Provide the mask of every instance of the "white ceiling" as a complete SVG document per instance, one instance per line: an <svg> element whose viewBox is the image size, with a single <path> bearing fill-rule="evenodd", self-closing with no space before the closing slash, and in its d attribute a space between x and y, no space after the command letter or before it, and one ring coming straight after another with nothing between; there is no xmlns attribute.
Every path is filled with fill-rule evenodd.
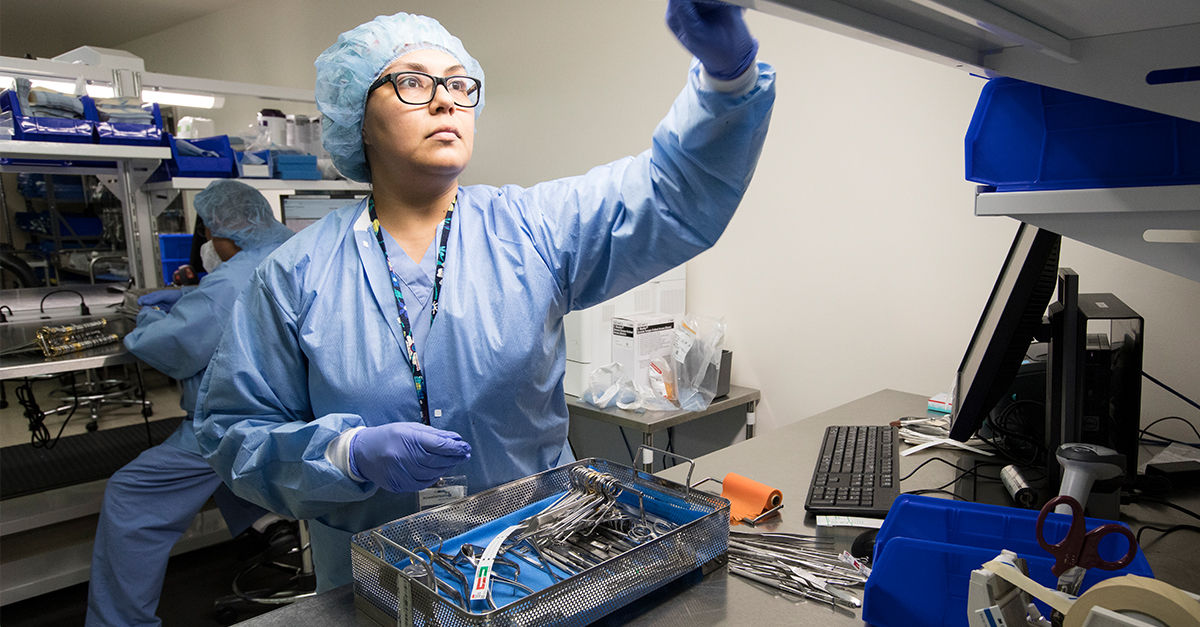
<svg viewBox="0 0 1200 627"><path fill-rule="evenodd" d="M89 45L113 48L130 41L229 7L245 0L0 0L0 56L24 57L27 53L37 57L52 57L83 45Z"/></svg>

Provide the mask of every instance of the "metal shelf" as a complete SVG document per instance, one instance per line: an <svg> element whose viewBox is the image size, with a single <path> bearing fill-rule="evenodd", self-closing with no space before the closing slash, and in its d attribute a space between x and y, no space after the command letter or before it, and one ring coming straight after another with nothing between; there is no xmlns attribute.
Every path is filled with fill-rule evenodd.
<svg viewBox="0 0 1200 627"><path fill-rule="evenodd" d="M1088 0L806 0L732 0L741 5L988 76L1006 76L1192 120L1200 120L1200 81L1148 85L1147 74L1153 71L1197 66L1197 43L1200 39L1200 3L1187 0Z"/></svg>
<svg viewBox="0 0 1200 627"><path fill-rule="evenodd" d="M28 166L0 166L1 171L36 171L66 174L89 174L97 176L101 183L121 201L130 272L137 286L142 287L158 284L158 262L153 235L155 231L147 203L139 190L162 160L170 158L171 154L169 147L108 144L71 143L6 140L0 142L0 158L113 162L112 168L90 164L64 166L60 169L48 164Z"/></svg>
<svg viewBox="0 0 1200 627"><path fill-rule="evenodd" d="M344 180L298 180L251 178L239 178L235 179L260 190L290 190L290 192L303 191L319 191L326 192L349 191L370 191L370 184ZM218 178L189 178L181 177L169 180L150 183L144 186L145 191L158 192L176 190L202 190Z"/></svg>
<svg viewBox="0 0 1200 627"><path fill-rule="evenodd" d="M1004 76L1200 122L1200 80L1150 85L1150 72L1177 69L1195 74L1200 52L1200 3L1189 0L1091 0L1082 3L1077 0L730 0L744 6L986 76ZM976 199L976 215L1006 215L1200 282L1200 185L1175 186L1031 192L980 192Z"/></svg>
<svg viewBox="0 0 1200 627"><path fill-rule="evenodd" d="M0 157L22 159L110 160L110 161L139 159L158 160L171 158L170 147L133 146L123 145L6 140L0 142Z"/></svg>
<svg viewBox="0 0 1200 627"><path fill-rule="evenodd" d="M1200 212L1196 202L1200 195L1200 185L1163 186L1017 192L980 192L976 194L975 213L980 216L1008 216L1157 268L1200 282Z"/></svg>

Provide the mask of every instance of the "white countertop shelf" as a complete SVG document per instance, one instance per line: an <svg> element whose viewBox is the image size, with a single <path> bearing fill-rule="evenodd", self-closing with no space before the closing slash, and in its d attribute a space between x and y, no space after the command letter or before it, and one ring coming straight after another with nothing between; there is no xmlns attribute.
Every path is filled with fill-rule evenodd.
<svg viewBox="0 0 1200 627"><path fill-rule="evenodd" d="M2 140L0 144L0 157L19 159L53 159L114 160L132 160L137 159L158 160L171 158L170 147L105 144Z"/></svg>
<svg viewBox="0 0 1200 627"><path fill-rule="evenodd" d="M1158 186L1039 191L981 192L976 194L975 213L980 216L1008 216L1143 263L1200 282L1200 185L1166 185Z"/></svg>
<svg viewBox="0 0 1200 627"><path fill-rule="evenodd" d="M337 192L342 191L363 192L371 190L369 184L345 180L294 180L259 178L237 178L236 180L261 190L321 191L326 192ZM174 190L202 190L218 178L202 178L178 177L170 180L154 182L146 185L145 189L152 192Z"/></svg>

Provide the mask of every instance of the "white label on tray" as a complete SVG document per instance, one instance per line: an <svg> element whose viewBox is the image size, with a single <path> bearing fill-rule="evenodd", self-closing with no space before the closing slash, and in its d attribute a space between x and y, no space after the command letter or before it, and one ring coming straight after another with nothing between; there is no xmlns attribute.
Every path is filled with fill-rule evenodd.
<svg viewBox="0 0 1200 627"><path fill-rule="evenodd" d="M470 599L473 601L486 599L488 593L493 564L505 540L515 531L523 527L519 525L515 525L506 529L495 537L487 546L478 562L475 577L471 588Z"/></svg>

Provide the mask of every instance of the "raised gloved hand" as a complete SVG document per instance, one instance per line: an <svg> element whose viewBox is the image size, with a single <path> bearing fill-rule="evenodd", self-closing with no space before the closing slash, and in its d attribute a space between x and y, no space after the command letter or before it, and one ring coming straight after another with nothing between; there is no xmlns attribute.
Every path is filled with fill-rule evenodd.
<svg viewBox="0 0 1200 627"><path fill-rule="evenodd" d="M156 306L161 309L169 311L172 306L183 296L184 292L182 290L169 289L154 291L139 297L137 301L140 306Z"/></svg>
<svg viewBox="0 0 1200 627"><path fill-rule="evenodd" d="M714 0L669 0L666 12L666 21L682 45L697 58L712 77L723 80L731 80L743 74L755 60L759 43L750 34L743 18L744 8Z"/></svg>
<svg viewBox="0 0 1200 627"><path fill-rule="evenodd" d="M451 468L469 459L471 448L457 433L442 430L417 422L398 422L360 429L350 442L349 451L351 470L356 474L392 492L408 492L420 490L431 485Z"/></svg>

